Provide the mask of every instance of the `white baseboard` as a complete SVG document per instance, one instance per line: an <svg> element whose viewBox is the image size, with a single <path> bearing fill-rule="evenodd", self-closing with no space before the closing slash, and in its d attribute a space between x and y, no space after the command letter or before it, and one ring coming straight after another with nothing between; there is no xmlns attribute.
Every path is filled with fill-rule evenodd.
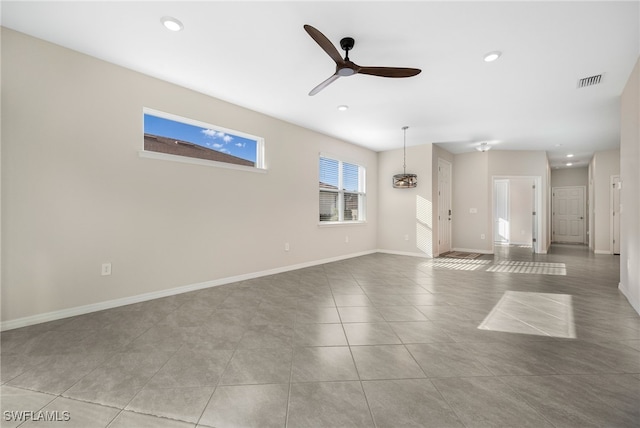
<svg viewBox="0 0 640 428"><path fill-rule="evenodd" d="M252 279L333 262L376 253L376 250L362 252L292 265L256 272L229 277L193 284L117 299L44 313L1 322L0 331L5 331L37 324L89 313L170 296L231 283Z"/></svg>
<svg viewBox="0 0 640 428"><path fill-rule="evenodd" d="M532 244L531 241L521 241L523 242L517 241L510 241L509 243L510 245L525 246L529 246L529 248Z"/></svg>
<svg viewBox="0 0 640 428"><path fill-rule="evenodd" d="M488 250L461 248L456 248L458 247L454 248L453 247L452 251L456 251L472 253L489 254L493 254L493 252L492 250Z"/></svg>
<svg viewBox="0 0 640 428"><path fill-rule="evenodd" d="M594 254L612 255L613 253L611 251L607 250L594 250Z"/></svg>
<svg viewBox="0 0 640 428"><path fill-rule="evenodd" d="M627 287L621 282L619 282L618 288L626 298L627 300L636 312L640 315L640 302L636 302L632 301L631 294Z"/></svg>
<svg viewBox="0 0 640 428"><path fill-rule="evenodd" d="M378 249L376 252L381 253L395 255L409 256L413 257L428 258L433 258L433 256L423 253L408 252L389 250Z"/></svg>

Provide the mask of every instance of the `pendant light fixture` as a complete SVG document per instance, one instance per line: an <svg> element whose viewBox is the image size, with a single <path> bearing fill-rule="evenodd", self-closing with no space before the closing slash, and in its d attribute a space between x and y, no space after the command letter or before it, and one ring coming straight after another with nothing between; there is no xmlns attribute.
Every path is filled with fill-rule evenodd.
<svg viewBox="0 0 640 428"><path fill-rule="evenodd" d="M403 174L397 174L393 176L393 188L415 188L417 185L417 174L406 174L406 131L409 127L407 126L402 127L404 134L404 142L403 151L404 155L403 160Z"/></svg>

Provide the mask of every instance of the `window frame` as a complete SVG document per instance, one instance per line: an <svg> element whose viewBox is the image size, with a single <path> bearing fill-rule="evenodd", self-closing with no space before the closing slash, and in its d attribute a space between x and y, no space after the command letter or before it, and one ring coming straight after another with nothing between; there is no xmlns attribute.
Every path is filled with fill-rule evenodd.
<svg viewBox="0 0 640 428"><path fill-rule="evenodd" d="M320 220L318 217L318 226L350 225L366 223L366 167L360 163L334 155L321 152L318 158L318 215L320 215L320 194L324 192L337 194L337 202L338 220ZM338 189L325 188L320 186L321 161L323 158L338 162ZM344 220L344 200L345 194L358 194L358 220ZM344 163L358 167L358 191L344 190Z"/></svg>
<svg viewBox="0 0 640 428"><path fill-rule="evenodd" d="M267 172L265 157L265 145L264 138L240 131L235 130L166 112L146 107L142 108L142 149L138 152L140 157L144 158L164 160L192 164L239 170L263 173ZM241 165L228 162L205 159L175 154L158 152L144 149L144 115L150 115L169 120L206 129L212 129L236 136L252 140L256 142L256 159L255 166Z"/></svg>

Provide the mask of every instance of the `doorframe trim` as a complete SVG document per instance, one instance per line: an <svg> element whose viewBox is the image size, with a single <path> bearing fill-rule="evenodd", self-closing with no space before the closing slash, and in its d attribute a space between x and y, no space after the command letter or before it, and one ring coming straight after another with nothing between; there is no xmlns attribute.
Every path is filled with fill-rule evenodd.
<svg viewBox="0 0 640 428"><path fill-rule="evenodd" d="M448 160L438 156L437 166L440 167L441 162L447 163L449 166L449 195L450 207L453 208L453 199L452 195L453 183L452 184L453 176L453 163ZM438 236L435 238L438 239L437 250L437 255L442 253L440 246L440 235L442 228L441 228L443 221L442 219L438 218ZM453 221L453 215L452 220L448 222L449 224L448 230L449 240L449 252L453 249L452 237L453 235L452 231L453 227L452 223ZM440 194L438 194L438 212L440 209ZM440 186L439 179L439 169L438 172L438 179L437 190ZM439 212L435 213L439 215Z"/></svg>
<svg viewBox="0 0 640 428"><path fill-rule="evenodd" d="M609 190L610 196L609 200L610 204L609 209L610 237L609 241L610 249L610 254L615 254L614 235L614 214L613 216L614 210L614 194L613 187L615 184L613 179L617 178L620 184L620 174L614 174L610 176L610 185ZM617 214L620 214L619 210Z"/></svg>
<svg viewBox="0 0 640 428"><path fill-rule="evenodd" d="M582 245L588 244L589 240L587 233L587 225L589 221L588 213L587 192L587 186L581 185L574 186L557 186L551 187L551 243L555 242L554 237L555 225L553 211L554 213L554 197L555 189L570 188L578 188L582 189L583 197L583 212L585 217L583 224L583 242L579 243Z"/></svg>
<svg viewBox="0 0 640 428"><path fill-rule="evenodd" d="M535 185L534 195L535 199L536 219L537 236L532 235L532 239L536 239L536 245L533 245L536 254L546 254L547 249L541 247L542 242L543 224L542 201L542 176L529 176L507 175L495 175L491 177L491 216L489 217L491 244L492 251L495 255L495 242L493 242L494 233L495 215L495 180L514 179L532 179Z"/></svg>
<svg viewBox="0 0 640 428"><path fill-rule="evenodd" d="M511 222L511 216L510 193L511 183L509 179L494 178L492 182L494 194L493 195L493 201L492 214L491 218L493 226L492 233L493 244L495 247L496 240L495 231L496 217L496 212L497 208L496 204L497 200L497 195L495 194L496 186L497 182L507 182L507 193L506 197L507 201L508 221ZM511 245L511 226L509 223L509 238L506 243L507 245ZM503 241L502 244L506 244Z"/></svg>

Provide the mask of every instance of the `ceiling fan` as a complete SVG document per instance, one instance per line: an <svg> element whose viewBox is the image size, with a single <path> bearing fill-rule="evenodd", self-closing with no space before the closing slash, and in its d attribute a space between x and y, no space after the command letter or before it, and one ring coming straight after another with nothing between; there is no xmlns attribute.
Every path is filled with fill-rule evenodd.
<svg viewBox="0 0 640 428"><path fill-rule="evenodd" d="M353 47L355 42L353 38L347 37L341 39L340 44L341 47L346 53L344 60L338 51L328 38L318 30L310 25L304 25L304 28L307 32L316 42L336 63L336 70L334 74L311 90L309 94L311 96L316 94L340 77L350 76L356 74L366 74L375 76L396 78L411 77L420 73L421 69L410 68L388 67L362 67L352 62L349 58L349 52Z"/></svg>

